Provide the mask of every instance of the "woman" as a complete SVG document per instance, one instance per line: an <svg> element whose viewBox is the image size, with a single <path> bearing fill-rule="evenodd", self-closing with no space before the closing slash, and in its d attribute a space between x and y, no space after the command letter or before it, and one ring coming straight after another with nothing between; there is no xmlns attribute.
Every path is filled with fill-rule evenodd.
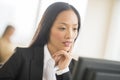
<svg viewBox="0 0 120 80"><path fill-rule="evenodd" d="M10 39L11 39L11 37L14 33L15 32L15 28L11 25L8 25L5 30L1 38L0 39L0 63L2 64L6 62L13 53L15 48L13 44Z"/></svg>
<svg viewBox="0 0 120 80"><path fill-rule="evenodd" d="M29 48L17 48L16 51L9 61L0 69L0 80L2 79L3 80L71 80L71 73L74 65L74 61L71 57L70 55L72 50L72 47L78 35L79 30L80 26L80 18L78 13L76 9L72 6L67 3L61 2L56 2L58 3L54 3L48 7L44 14L33 39L32 43Z"/></svg>

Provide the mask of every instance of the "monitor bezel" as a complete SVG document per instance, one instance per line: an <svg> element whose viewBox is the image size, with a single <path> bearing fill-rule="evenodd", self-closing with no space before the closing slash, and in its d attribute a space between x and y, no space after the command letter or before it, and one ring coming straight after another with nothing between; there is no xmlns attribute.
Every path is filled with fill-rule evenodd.
<svg viewBox="0 0 120 80"><path fill-rule="evenodd" d="M86 79L89 77L89 79L90 80L93 80L93 74L95 78L96 71L97 72L102 72L114 74L120 74L120 62L119 61L115 61L102 59L93 58L79 57L78 61L75 66L73 72L72 77L73 75L73 80L88 80L88 79ZM90 73L88 73L89 70ZM88 74L89 74L89 75L85 75ZM88 77L86 78L86 76ZM81 75L78 75L79 74Z"/></svg>

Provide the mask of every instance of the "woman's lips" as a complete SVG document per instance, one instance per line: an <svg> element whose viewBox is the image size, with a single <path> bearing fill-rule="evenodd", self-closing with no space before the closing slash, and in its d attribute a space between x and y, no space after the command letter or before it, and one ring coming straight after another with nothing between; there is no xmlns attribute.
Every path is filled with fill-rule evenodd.
<svg viewBox="0 0 120 80"><path fill-rule="evenodd" d="M72 43L73 42L67 41L62 43L67 47L71 47L70 46Z"/></svg>

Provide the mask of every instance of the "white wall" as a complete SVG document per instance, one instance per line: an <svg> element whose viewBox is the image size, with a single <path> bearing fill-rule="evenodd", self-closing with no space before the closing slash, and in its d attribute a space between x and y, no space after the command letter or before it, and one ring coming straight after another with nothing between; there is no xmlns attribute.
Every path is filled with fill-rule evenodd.
<svg viewBox="0 0 120 80"><path fill-rule="evenodd" d="M0 0L0 36L1 36L6 26L6 25L10 24L13 25L16 29L15 35L13 36L12 41L18 46L27 46L31 41L32 36L34 31L35 31L36 17L38 6L40 0Z"/></svg>
<svg viewBox="0 0 120 80"><path fill-rule="evenodd" d="M111 20L110 21L110 25L109 34L108 34L106 47L105 56L106 59L116 60L120 61L120 0L114 0L112 11Z"/></svg>
<svg viewBox="0 0 120 80"><path fill-rule="evenodd" d="M82 26L79 38L77 41L74 52L76 54L74 55L75 57L82 56L89 57L98 58L102 58L104 57L106 42L106 40L108 33L109 26L111 13L111 9L113 2L112 0L88 0L87 12L85 18L84 25Z"/></svg>
<svg viewBox="0 0 120 80"><path fill-rule="evenodd" d="M3 2L5 1L0 1L0 36L1 36L4 30L6 25L9 24L11 24L11 22L13 19L14 13L14 9L15 11L14 5L10 5L10 4Z"/></svg>

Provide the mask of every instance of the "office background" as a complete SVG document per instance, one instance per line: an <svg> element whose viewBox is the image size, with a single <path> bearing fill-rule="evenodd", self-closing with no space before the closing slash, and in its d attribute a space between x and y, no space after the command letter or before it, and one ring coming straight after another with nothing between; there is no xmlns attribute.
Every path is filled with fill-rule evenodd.
<svg viewBox="0 0 120 80"><path fill-rule="evenodd" d="M98 58L114 60L120 61L120 35L119 37L120 31L120 0L0 0L0 36L1 36L6 26L6 25L10 24L14 26L16 29L16 31L13 37L12 38L12 42L18 46L22 47L26 47L29 46L35 31L43 13L48 6L54 2L60 1L67 2L71 4L76 7L79 12L81 16L82 22L81 31L80 29L80 34L75 44L73 51L73 57L77 59L77 57L81 56L86 57Z"/></svg>

